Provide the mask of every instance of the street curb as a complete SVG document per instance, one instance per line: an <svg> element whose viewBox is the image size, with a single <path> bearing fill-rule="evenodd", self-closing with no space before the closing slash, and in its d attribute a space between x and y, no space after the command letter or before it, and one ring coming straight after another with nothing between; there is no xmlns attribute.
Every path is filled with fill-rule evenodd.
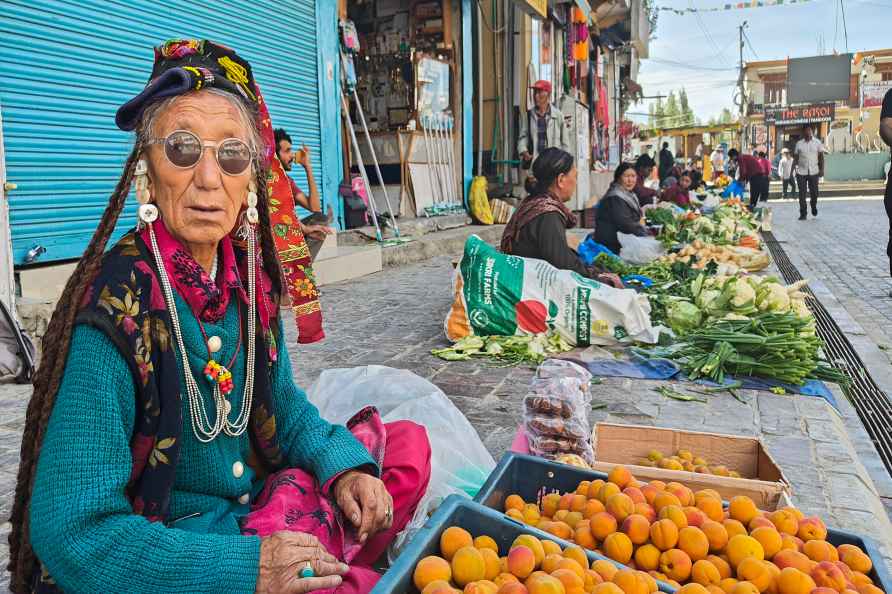
<svg viewBox="0 0 892 594"><path fill-rule="evenodd" d="M472 235L477 235L489 243L498 245L505 225L480 226L476 225L468 225L463 227L430 233L421 236L408 243L383 247L382 252L382 264L385 269L417 263L439 256L451 256L456 258L460 257L468 237Z"/></svg>

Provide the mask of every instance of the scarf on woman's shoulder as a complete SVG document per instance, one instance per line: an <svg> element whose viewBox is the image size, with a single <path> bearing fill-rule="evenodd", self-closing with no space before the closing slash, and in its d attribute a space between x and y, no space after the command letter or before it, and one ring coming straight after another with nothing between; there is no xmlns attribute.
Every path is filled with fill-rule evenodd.
<svg viewBox="0 0 892 594"><path fill-rule="evenodd" d="M132 459L131 473L125 491L134 513L154 522L170 522L169 507L183 434L185 430L179 372L170 315L162 290L151 248L140 233L130 231L104 257L99 271L85 294L76 322L97 328L109 337L129 366L133 380L137 412L130 444ZM242 280L247 274L247 254L227 237L221 243L217 279L212 279L161 224L155 224L156 235L167 273L173 287L187 302L194 315L203 321L214 322L222 320L231 294L237 295L242 313L243 335L247 327L247 296ZM245 373L254 373L254 394L249 431L254 457L261 464L260 475L281 469L285 460L278 443L270 383L270 366L276 357L277 309L268 292L270 281L258 266L258 330L255 368ZM60 589L42 566L41 575L35 575L33 591L40 594L59 593Z"/></svg>
<svg viewBox="0 0 892 594"><path fill-rule="evenodd" d="M640 217L642 213L641 206L635 193L624 188L618 182L613 182L599 204L604 204L609 197L616 197L624 202L632 208Z"/></svg>
<svg viewBox="0 0 892 594"><path fill-rule="evenodd" d="M511 217L503 232L500 249L504 254L511 254L514 242L518 239L522 228L536 218L546 213L555 212L560 214L566 227L571 228L577 224L577 218L565 205L562 201L550 193L529 196L522 201Z"/></svg>

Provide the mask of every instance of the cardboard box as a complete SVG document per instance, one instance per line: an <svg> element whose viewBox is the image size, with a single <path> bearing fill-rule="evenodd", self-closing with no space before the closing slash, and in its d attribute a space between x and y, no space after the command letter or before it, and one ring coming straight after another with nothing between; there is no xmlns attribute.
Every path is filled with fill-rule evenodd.
<svg viewBox="0 0 892 594"><path fill-rule="evenodd" d="M791 504L789 483L759 440L754 438L644 426L597 423L593 431L592 442L596 463L592 466L596 470L608 472L615 466L621 464L627 467L637 479L644 481L656 480L681 482L693 490L711 488L719 492L726 501L737 494L749 496L762 509L771 511ZM710 465L723 465L740 473L742 478L734 478L693 472L669 470L637 465L652 450L657 450L667 456L673 455L680 449L686 449L707 460Z"/></svg>

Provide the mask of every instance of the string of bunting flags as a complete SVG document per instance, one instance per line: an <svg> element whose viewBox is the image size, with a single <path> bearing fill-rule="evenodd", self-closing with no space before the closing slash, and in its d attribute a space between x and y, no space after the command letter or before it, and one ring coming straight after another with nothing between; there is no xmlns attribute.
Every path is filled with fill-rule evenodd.
<svg viewBox="0 0 892 594"><path fill-rule="evenodd" d="M695 13L727 11L731 10L757 8L773 6L780 6L804 4L816 1L814 0L749 0L744 2L726 3L721 6L702 8L679 8L667 6L658 6L657 9L661 11L668 11L680 15Z"/></svg>

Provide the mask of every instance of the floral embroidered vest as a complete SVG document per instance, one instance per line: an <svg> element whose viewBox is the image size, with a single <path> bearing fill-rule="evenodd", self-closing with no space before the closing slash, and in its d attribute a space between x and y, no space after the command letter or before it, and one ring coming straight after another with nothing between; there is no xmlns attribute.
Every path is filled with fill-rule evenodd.
<svg viewBox="0 0 892 594"><path fill-rule="evenodd" d="M136 417L131 443L132 467L126 493L135 513L153 521L168 522L170 500L184 427L180 375L170 329L171 321L150 249L136 233L130 231L104 257L100 270L84 297L76 323L90 325L107 334L127 362L136 386ZM284 458L278 443L270 384L271 358L275 358L275 338L271 333L265 337L258 322L254 392L249 429L254 464L260 477L283 468ZM42 564L40 574L34 576L33 591L38 594L62 593ZM247 257L244 250L235 247L238 264L244 264ZM247 307L239 300L234 301L243 308L242 323L246 332Z"/></svg>

